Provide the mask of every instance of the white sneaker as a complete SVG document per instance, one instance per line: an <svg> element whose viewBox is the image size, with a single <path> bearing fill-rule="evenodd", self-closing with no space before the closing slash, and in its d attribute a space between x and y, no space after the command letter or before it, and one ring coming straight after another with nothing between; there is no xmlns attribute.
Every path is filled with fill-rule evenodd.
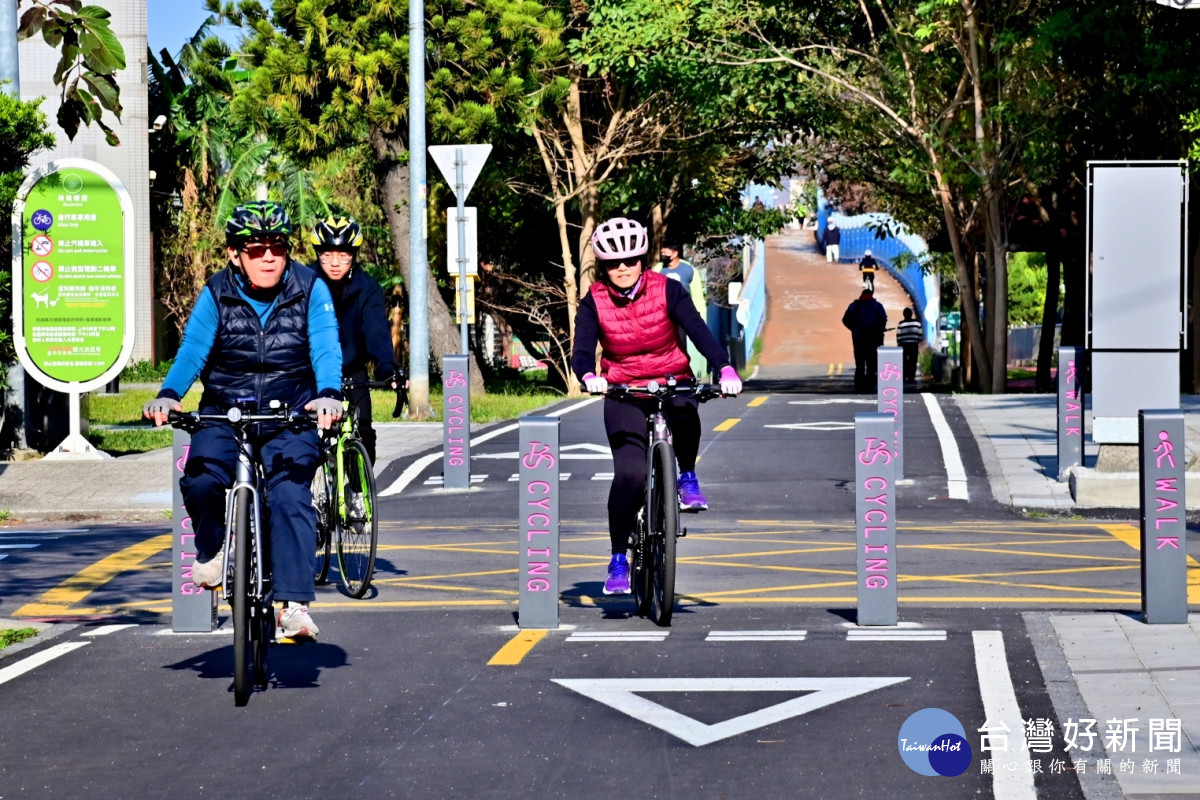
<svg viewBox="0 0 1200 800"><path fill-rule="evenodd" d="M284 637L295 639L308 639L315 640L319 632L309 613L307 605L290 603L278 614L278 625Z"/></svg>
<svg viewBox="0 0 1200 800"><path fill-rule="evenodd" d="M211 560L202 563L197 560L192 567L192 582L197 586L212 589L218 588L224 581L224 553L222 548Z"/></svg>

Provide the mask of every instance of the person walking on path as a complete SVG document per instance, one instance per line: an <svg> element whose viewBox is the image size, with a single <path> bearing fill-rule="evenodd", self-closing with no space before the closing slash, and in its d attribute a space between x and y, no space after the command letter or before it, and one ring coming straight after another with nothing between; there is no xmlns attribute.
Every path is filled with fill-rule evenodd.
<svg viewBox="0 0 1200 800"><path fill-rule="evenodd" d="M874 278L878 263L872 255L871 250L867 249L859 264L859 268L862 274L863 285L863 289L874 293Z"/></svg>
<svg viewBox="0 0 1200 800"><path fill-rule="evenodd" d="M841 232L835 221L829 220L825 235L825 248L826 258L828 263L838 263L840 258L840 246Z"/></svg>
<svg viewBox="0 0 1200 800"><path fill-rule="evenodd" d="M873 296L873 291L864 289L859 298L849 305L842 319L842 324L851 331L855 362L855 392L860 393L875 392L878 361L877 348L882 345L887 322L886 310Z"/></svg>
<svg viewBox="0 0 1200 800"><path fill-rule="evenodd" d="M896 341L903 351L903 380L907 383L915 383L918 357L918 347L924 336L923 325L919 320L915 319L913 309L905 307L903 311L903 320L896 326Z"/></svg>
<svg viewBox="0 0 1200 800"><path fill-rule="evenodd" d="M706 319L707 303L705 297L704 277L692 264L682 258L682 243L674 238L665 238L660 248L660 262L652 267L653 271L680 282L687 291L701 319ZM708 372L705 368L706 360L696 345L689 339L686 344L693 373L698 376Z"/></svg>

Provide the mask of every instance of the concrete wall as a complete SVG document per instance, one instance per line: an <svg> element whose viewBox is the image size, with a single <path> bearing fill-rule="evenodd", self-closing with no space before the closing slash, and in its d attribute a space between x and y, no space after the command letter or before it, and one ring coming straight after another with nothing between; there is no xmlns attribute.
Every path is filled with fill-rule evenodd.
<svg viewBox="0 0 1200 800"><path fill-rule="evenodd" d="M94 160L112 170L127 188L133 202L135 241L130 244L134 258L135 337L132 361L147 360L153 358L153 275L149 218L150 198L148 147L147 49L147 0L89 0L89 4L103 7L110 11L112 27L124 47L127 67L117 75L123 112L120 122L106 112L105 123L111 125L122 143L117 148L109 147L99 127L81 128L72 142L55 122L59 104L60 89L52 83L52 77L59 58L58 52L44 43L40 34L22 42L19 47L21 98L27 100L45 97L42 107L58 140L55 148L37 154L31 167L59 158L72 157Z"/></svg>

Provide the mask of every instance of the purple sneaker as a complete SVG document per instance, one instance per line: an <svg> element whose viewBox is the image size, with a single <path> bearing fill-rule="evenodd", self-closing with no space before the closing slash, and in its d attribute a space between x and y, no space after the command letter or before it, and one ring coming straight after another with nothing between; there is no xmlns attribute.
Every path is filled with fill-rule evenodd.
<svg viewBox="0 0 1200 800"><path fill-rule="evenodd" d="M697 477L695 472L685 472L678 477L678 492L680 511L696 512L708 509L707 501L700 489Z"/></svg>
<svg viewBox="0 0 1200 800"><path fill-rule="evenodd" d="M612 556L608 569L608 576L603 588L603 593L607 595L631 593L628 562L625 553L619 553Z"/></svg>

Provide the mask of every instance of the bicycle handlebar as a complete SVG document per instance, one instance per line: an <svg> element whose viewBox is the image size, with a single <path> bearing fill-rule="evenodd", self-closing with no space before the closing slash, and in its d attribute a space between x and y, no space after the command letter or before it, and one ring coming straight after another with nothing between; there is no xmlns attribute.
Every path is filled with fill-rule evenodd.
<svg viewBox="0 0 1200 800"><path fill-rule="evenodd" d="M205 427L206 423L225 423L240 427L255 423L266 422L279 423L294 427L299 423L306 425L310 422L315 422L317 418L317 411L294 411L285 406L267 412L248 412L236 407L230 408L226 413L210 414L203 414L199 412L177 412L173 410L168 413L168 422L172 427L181 429L193 434Z"/></svg>
<svg viewBox="0 0 1200 800"><path fill-rule="evenodd" d="M343 392L358 388L393 390L393 382L395 383L396 403L392 413L392 418L397 418L401 416L403 408L407 403L407 389L405 385L407 376L403 370L397 370L393 377L387 380L375 381L356 379L343 379L342 385Z"/></svg>
<svg viewBox="0 0 1200 800"><path fill-rule="evenodd" d="M651 381L643 386L628 384L612 384L604 393L590 393L595 395L615 398L632 397L664 398L673 396L688 395L695 397L699 402L705 402L711 399L727 396L717 387L707 384L684 382L685 383Z"/></svg>

